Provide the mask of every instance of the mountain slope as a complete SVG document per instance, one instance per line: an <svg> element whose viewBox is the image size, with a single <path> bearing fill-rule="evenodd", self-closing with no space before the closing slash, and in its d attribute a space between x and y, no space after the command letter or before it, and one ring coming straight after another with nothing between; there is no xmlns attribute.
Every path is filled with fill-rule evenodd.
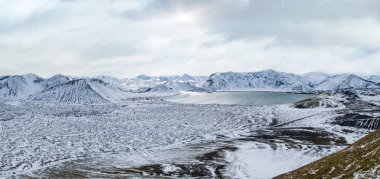
<svg viewBox="0 0 380 179"><path fill-rule="evenodd" d="M301 76L303 77L303 78L308 80L314 83L315 84L317 84L323 81L329 77L332 75L330 75L325 73L319 72L309 72L311 73L307 73Z"/></svg>
<svg viewBox="0 0 380 179"><path fill-rule="evenodd" d="M366 80L371 81L378 83L380 83L380 75L372 75L368 77L367 76Z"/></svg>
<svg viewBox="0 0 380 179"><path fill-rule="evenodd" d="M36 75L32 74L24 74L26 75L5 76L3 76L0 80L0 97L5 98L25 99L26 98L30 95L36 93L40 91L44 88L44 84L42 83L44 79Z"/></svg>
<svg viewBox="0 0 380 179"><path fill-rule="evenodd" d="M47 87L53 86L64 83L70 81L70 78L66 76L58 74L58 75L53 76L43 81L43 84Z"/></svg>
<svg viewBox="0 0 380 179"><path fill-rule="evenodd" d="M375 82L365 80L355 75L336 75L331 77L330 77L325 80L317 85L315 89L315 90L320 91L335 91L343 89L356 89L375 88L380 88L380 85L375 83Z"/></svg>
<svg viewBox="0 0 380 179"><path fill-rule="evenodd" d="M99 89L102 86L106 86L106 84L100 80L82 79L75 79L77 80L72 80L65 83L60 84L46 88L41 92L37 94L32 96L30 99L38 101L42 101L52 103L74 103L82 104L89 103L104 102L108 102L108 99L102 95L95 89Z"/></svg>
<svg viewBox="0 0 380 179"><path fill-rule="evenodd" d="M147 87L142 87L132 92L142 93L151 92L168 93L179 93L180 89L178 89L176 85L172 82L166 82L166 83L155 85L157 86Z"/></svg>
<svg viewBox="0 0 380 179"><path fill-rule="evenodd" d="M294 178L300 179L303 178L348 178L376 178L380 177L380 129L379 129L354 143L352 145L341 151L321 159L296 170L290 172L276 177L278 179L287 178L285 179Z"/></svg>
<svg viewBox="0 0 380 179"><path fill-rule="evenodd" d="M248 90L252 89L265 90L270 90L293 91L308 91L312 90L313 85L309 81L305 79L300 76L289 73L279 72L272 70L263 70L265 71L242 73L229 72L221 73L216 73L210 76L208 80L204 83L203 87L211 91L218 91L241 90Z"/></svg>
<svg viewBox="0 0 380 179"><path fill-rule="evenodd" d="M87 79L87 80L91 87L93 89L99 94L106 99L111 101L115 101L119 100L124 99L127 97L125 92L118 88L114 87L111 85L101 80L97 79Z"/></svg>

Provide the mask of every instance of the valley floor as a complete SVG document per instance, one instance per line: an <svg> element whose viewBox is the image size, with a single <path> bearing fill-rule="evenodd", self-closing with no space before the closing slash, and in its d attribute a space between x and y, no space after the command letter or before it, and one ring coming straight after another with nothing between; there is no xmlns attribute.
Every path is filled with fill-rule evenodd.
<svg viewBox="0 0 380 179"><path fill-rule="evenodd" d="M335 124L337 118L352 110L342 106L335 108L319 108L301 109L293 108L290 104L261 106L243 105L210 105L180 104L164 101L159 98L142 99L92 105L64 105L46 104L27 101L0 102L0 177L16 176L20 177L35 176L58 177L102 177L125 176L170 176L264 178L272 177L297 168L339 150L367 134L370 130ZM367 115L376 115L379 113L372 112ZM371 109L378 108L375 104ZM369 107L364 105L363 109Z"/></svg>

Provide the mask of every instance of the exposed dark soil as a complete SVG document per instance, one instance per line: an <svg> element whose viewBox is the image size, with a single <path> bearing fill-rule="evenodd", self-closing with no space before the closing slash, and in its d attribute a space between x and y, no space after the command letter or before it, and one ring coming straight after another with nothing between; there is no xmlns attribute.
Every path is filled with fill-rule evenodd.
<svg viewBox="0 0 380 179"><path fill-rule="evenodd" d="M314 96L313 97L307 98L307 99L296 102L295 102L293 106L296 108L312 108L319 107L320 105L320 100L322 100L318 97Z"/></svg>
<svg viewBox="0 0 380 179"><path fill-rule="evenodd" d="M339 137L332 133L330 133L322 129L315 128L309 127L299 127L295 128L271 128L263 130L258 130L253 133L255 134L239 139L245 141L254 141L266 143L278 143L280 142L289 144L290 147L295 147L295 145L300 144L324 145L332 145L330 144L339 145L343 145L347 144L344 138Z"/></svg>
<svg viewBox="0 0 380 179"><path fill-rule="evenodd" d="M343 126L347 126L360 128L369 129L376 129L380 128L380 118L357 113L348 113L341 116L337 117L333 123L333 124L337 124Z"/></svg>
<svg viewBox="0 0 380 179"><path fill-rule="evenodd" d="M227 163L224 159L225 151L234 151L238 149L230 143L221 143L222 146L196 157L193 161L185 163L159 164L154 164L128 168L119 168L115 167L103 168L100 169L87 167L81 163L86 161L74 161L65 163L61 165L49 168L42 171L44 178L132 178L136 177L141 178L185 178L189 177L196 178L227 178L222 175ZM165 171L165 166L170 165L176 169L171 171ZM24 175L19 178L32 178L34 177ZM194 146L196 148L200 150L201 146ZM37 172L38 178L41 178ZM207 146L203 146L205 150Z"/></svg>

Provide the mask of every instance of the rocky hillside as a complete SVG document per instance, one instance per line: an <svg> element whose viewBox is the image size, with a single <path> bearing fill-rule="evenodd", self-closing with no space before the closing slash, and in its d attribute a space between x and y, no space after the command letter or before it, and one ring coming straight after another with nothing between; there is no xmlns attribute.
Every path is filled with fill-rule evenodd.
<svg viewBox="0 0 380 179"><path fill-rule="evenodd" d="M378 129L371 133L340 152L331 155L314 162L296 170L290 172L279 176L274 178L281 179L287 179L291 178L298 179L306 178L304 179L315 178L380 178L380 129Z"/></svg>

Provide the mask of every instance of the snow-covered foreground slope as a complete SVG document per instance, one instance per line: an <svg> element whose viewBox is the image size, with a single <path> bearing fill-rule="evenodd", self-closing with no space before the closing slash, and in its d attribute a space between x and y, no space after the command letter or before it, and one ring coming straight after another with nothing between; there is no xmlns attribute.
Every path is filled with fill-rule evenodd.
<svg viewBox="0 0 380 179"><path fill-rule="evenodd" d="M279 174L287 172L301 166L305 165L322 157L337 151L343 148L338 146L329 148L319 148L316 146L304 145L297 148L289 148L286 144L282 144L276 145L275 151L271 146L271 144L253 142L251 143L246 143L239 146L239 150L236 152L231 152L227 154L227 160L232 164L227 168L229 175L238 178L271 178Z"/></svg>
<svg viewBox="0 0 380 179"><path fill-rule="evenodd" d="M255 90L253 89L262 90L268 90L291 91L305 91L303 92L311 91L313 87L310 81L305 79L300 76L288 73L273 71L275 70L263 70L265 71L242 73L229 72L221 73L216 73L210 76L210 78L204 83L203 87L211 91L218 91L241 90Z"/></svg>
<svg viewBox="0 0 380 179"><path fill-rule="evenodd" d="M343 136L348 141L354 135L342 133L345 128L335 127L325 122L333 119L337 115L334 108L297 109L286 105L262 106L240 105L212 105L176 104L153 99L147 100L141 100L89 105L72 105L37 103L32 101L17 103L0 102L0 142L0 153L4 154L0 159L0 176L18 175L22 173L27 174L36 170L68 161L91 158L93 159L84 165L89 165L93 162L101 162L97 159L106 160L111 154L115 163L118 158L128 161L140 161L140 164L148 164L153 161L167 161L159 164L171 166L171 170L176 170L176 158L170 158L154 155L170 150L177 151L177 149L191 145L201 146L211 142L236 141L248 141L252 139L251 133L258 130L266 131L271 126L278 126L282 124L289 127L321 127L323 136L334 142L326 146L334 147L335 142L343 142L339 136ZM254 141L267 148L253 146L245 148L245 144L236 143L239 149L237 153L228 153L231 158L227 158L229 169L226 176L235 172L241 172L250 168L253 161L248 158L247 154L257 155L261 151L272 158L263 159L268 165L283 154L305 155L302 161L285 160L293 163L284 168L284 164L278 163L278 170L273 170L270 174L274 176L287 169L294 169L323 156L332 151L322 147L321 152L314 152L321 149L315 144L310 144L307 139L303 144L297 144L307 148L307 150L300 150L296 147L288 151L281 143L290 140L277 137L279 144L276 150L269 146L275 146L269 141ZM197 155L208 150L196 146L192 151ZM181 162L192 162L186 155L178 154L182 156ZM260 170L267 165L255 165L255 170ZM305 139L292 138L297 143ZM314 129L305 129L307 134ZM268 176L269 174L261 172L262 176ZM121 165L120 167L134 167L127 165ZM248 159L247 168L243 167ZM88 87L86 82L83 85Z"/></svg>
<svg viewBox="0 0 380 179"><path fill-rule="evenodd" d="M259 130L249 137L251 142L237 145L238 149L236 152L228 152L226 157L230 164L227 167L227 176L235 176L238 178L271 178L295 169L317 160L323 157L343 149L348 144L350 144L367 134L368 130L357 129L350 127L344 127L336 125L331 125L335 118L339 115L333 111L327 111L321 108L314 110L319 110L320 114L313 114L312 111L306 110L307 111L292 109L286 110L286 106L282 106L279 113L282 116L292 116L297 113L307 113L312 114L297 120L286 119L286 122L279 125L275 128L271 128L261 131Z"/></svg>
<svg viewBox="0 0 380 179"><path fill-rule="evenodd" d="M275 179L300 178L380 178L380 129L378 129L341 151L336 153L298 169L284 174L277 177Z"/></svg>
<svg viewBox="0 0 380 179"><path fill-rule="evenodd" d="M331 77L330 77L320 83L316 86L315 90L320 91L335 91L343 89L357 89L376 88L380 88L380 85L374 82L365 80L355 75L336 75Z"/></svg>
<svg viewBox="0 0 380 179"><path fill-rule="evenodd" d="M126 103L103 105L47 105L35 103L24 103L17 106L1 103L0 114L4 121L0 120L0 152L2 156L0 160L0 176L16 174L20 172L32 170L69 160L110 153L127 152L146 149L158 150L173 144L182 145L215 139L216 135L230 135L241 132L251 124L246 118L240 115L241 111L249 109L230 106L221 106L217 105L209 106L181 105L150 102L126 102Z"/></svg>

